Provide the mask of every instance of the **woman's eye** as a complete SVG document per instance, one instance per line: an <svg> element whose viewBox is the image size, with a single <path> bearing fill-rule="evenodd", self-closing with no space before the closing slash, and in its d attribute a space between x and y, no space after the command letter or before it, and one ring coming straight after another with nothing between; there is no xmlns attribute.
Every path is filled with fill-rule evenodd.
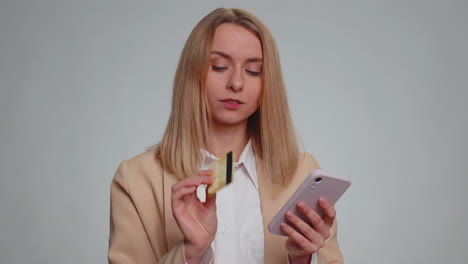
<svg viewBox="0 0 468 264"><path fill-rule="evenodd" d="M227 67L218 66L214 66L213 64L212 69L215 71L221 72L227 69Z"/></svg>
<svg viewBox="0 0 468 264"><path fill-rule="evenodd" d="M247 73L252 76L260 76L261 72L254 71L250 70L246 70Z"/></svg>

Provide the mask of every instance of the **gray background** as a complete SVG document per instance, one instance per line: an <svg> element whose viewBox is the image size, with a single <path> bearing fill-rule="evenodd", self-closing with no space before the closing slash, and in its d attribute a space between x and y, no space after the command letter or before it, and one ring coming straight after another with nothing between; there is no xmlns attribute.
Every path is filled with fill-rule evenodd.
<svg viewBox="0 0 468 264"><path fill-rule="evenodd" d="M174 2L106 0L57 1L10 1L0 0L0 263L105 263L109 229L109 188L112 177L121 160L130 158L158 142L168 119L172 80L183 44L194 25L207 13L220 6L244 7L254 12L269 26L278 43L293 117L305 151L314 154L325 169L352 177L353 185L337 204L340 244L347 263L468 263L467 203L464 191L467 187L468 151L467 77L468 73L468 6L467 1L264 1L194 1Z"/></svg>

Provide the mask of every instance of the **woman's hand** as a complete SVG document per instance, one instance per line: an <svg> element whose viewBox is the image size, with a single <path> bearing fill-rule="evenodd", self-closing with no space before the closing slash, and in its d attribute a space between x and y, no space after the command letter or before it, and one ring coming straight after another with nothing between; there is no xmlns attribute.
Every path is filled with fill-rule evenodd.
<svg viewBox="0 0 468 264"><path fill-rule="evenodd" d="M198 198L196 192L197 187L201 184L210 184L214 181L211 176L213 172L209 170L200 171L172 186L172 212L185 238L184 246L185 258L188 263L198 263L207 252L215 236L217 228L216 203L216 196L207 197L206 202L202 203Z"/></svg>
<svg viewBox="0 0 468 264"><path fill-rule="evenodd" d="M294 228L288 224L283 222L281 226L283 230L289 237L286 243L286 247L292 264L301 263L305 263L309 264L311 260L311 255L324 246L325 241L330 235L330 229L333 224L336 214L334 207L323 197L318 202L325 215L323 219L308 205L303 201L298 203L297 207L300 212L305 215L312 225L312 227L297 216L293 212L289 211L286 214L287 219L294 227Z"/></svg>

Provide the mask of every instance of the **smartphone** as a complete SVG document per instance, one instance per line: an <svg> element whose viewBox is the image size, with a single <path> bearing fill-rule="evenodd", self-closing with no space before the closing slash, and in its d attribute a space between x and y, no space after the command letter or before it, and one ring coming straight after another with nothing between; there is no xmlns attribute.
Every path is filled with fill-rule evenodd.
<svg viewBox="0 0 468 264"><path fill-rule="evenodd" d="M294 213L305 222L311 225L310 221L301 213L299 211L296 206L301 201L305 202L323 218L324 217L324 213L318 205L318 200L322 197L326 198L333 206L340 197L341 197L351 184L351 182L349 178L345 176L340 176L321 170L315 170L308 176L291 197L279 211L268 225L268 229L271 233L279 235L288 236L283 231L280 226L282 222L289 222L285 215L287 211L291 211Z"/></svg>

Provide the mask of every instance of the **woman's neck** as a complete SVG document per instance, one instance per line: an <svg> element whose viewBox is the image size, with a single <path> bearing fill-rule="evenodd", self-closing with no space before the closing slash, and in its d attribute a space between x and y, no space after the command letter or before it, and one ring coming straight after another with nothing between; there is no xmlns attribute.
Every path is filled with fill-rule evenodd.
<svg viewBox="0 0 468 264"><path fill-rule="evenodd" d="M211 124L208 130L209 134L208 139L207 151L213 154L217 157L221 157L227 153L233 151L235 161L239 161L238 160L243 150L249 139L247 133L247 122L242 123L234 125L216 124Z"/></svg>

